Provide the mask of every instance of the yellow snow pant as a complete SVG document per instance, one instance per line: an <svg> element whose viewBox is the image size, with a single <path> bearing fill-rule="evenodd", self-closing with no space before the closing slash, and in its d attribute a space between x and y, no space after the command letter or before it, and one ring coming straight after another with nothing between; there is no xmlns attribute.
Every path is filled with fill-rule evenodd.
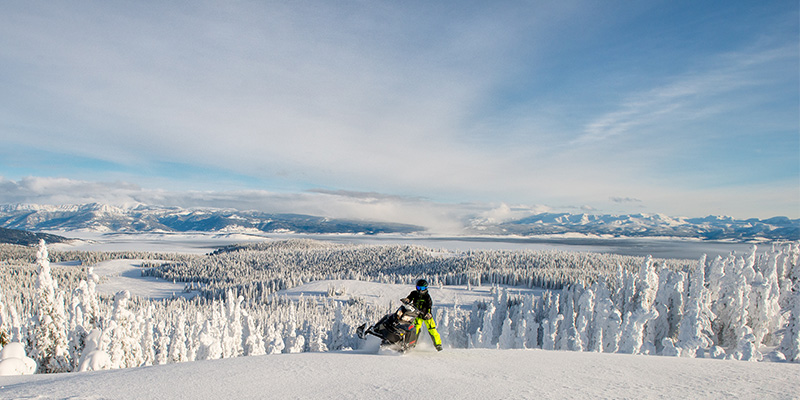
<svg viewBox="0 0 800 400"><path fill-rule="evenodd" d="M435 321L431 318L426 320L422 318L418 317L415 320L416 332L418 337L423 322L425 324L430 335L433 341L434 345L439 346L441 345L441 339L436 327Z"/></svg>

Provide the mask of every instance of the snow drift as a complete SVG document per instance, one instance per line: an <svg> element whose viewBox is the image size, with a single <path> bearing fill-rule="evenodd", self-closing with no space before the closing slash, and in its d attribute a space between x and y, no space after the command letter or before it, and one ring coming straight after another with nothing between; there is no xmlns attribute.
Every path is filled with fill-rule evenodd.
<svg viewBox="0 0 800 400"><path fill-rule="evenodd" d="M224 399L301 398L312 399L395 399L405 397L448 398L479 399L513 398L557 399L570 398L635 398L640 399L673 398L717 399L722 398L795 399L800 397L800 364L724 362L718 360L534 350L448 350L438 353L431 348L419 348L403 357L354 351L342 352L266 355L105 371L8 377L0 377L0 392L4 398L96 398L163 399L187 398Z"/></svg>

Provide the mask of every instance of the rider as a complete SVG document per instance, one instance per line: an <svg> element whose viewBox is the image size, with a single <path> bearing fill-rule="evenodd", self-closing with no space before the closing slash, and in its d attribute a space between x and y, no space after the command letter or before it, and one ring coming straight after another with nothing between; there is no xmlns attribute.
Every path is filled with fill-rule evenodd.
<svg viewBox="0 0 800 400"><path fill-rule="evenodd" d="M418 336L423 322L426 326L435 346L438 352L442 350L441 339L439 334L436 329L436 325L431 314L432 306L432 300L428 292L428 285L427 281L423 279L419 279L416 284L416 290L411 292L406 298L401 299L402 302L411 304L421 311L421 315L415 319L416 332Z"/></svg>

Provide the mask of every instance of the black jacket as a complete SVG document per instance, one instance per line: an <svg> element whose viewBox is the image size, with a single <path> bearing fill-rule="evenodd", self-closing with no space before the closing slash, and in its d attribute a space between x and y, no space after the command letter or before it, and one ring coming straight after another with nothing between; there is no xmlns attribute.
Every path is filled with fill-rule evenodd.
<svg viewBox="0 0 800 400"><path fill-rule="evenodd" d="M431 312L433 303L431 298L427 291L421 292L414 289L406 298L410 303L420 310L423 316Z"/></svg>

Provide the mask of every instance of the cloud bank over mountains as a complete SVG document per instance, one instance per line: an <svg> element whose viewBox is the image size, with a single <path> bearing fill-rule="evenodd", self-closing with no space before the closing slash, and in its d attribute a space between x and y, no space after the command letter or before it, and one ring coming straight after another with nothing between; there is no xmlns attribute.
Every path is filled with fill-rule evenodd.
<svg viewBox="0 0 800 400"><path fill-rule="evenodd" d="M173 192L148 190L124 183L103 184L54 179L29 179L16 182L0 179L0 227L30 230L70 230L81 229L131 232L170 231L336 233L365 234L388 233L450 235L534 236L579 234L589 237L669 237L746 240L761 239L800 240L800 220L781 217L760 220L753 218L744 220L725 216L687 217L672 217L662 214L614 214L557 212L545 206L520 206L480 204L443 204L419 198L347 191L318 190L285 194L261 191L201 192Z"/></svg>
<svg viewBox="0 0 800 400"><path fill-rule="evenodd" d="M209 191L174 191L146 189L127 182L90 182L59 178L44 178L30 177L16 181L0 178L0 204L62 205L102 204L129 209L139 206L191 209L204 208L273 214L298 214L326 218L400 224L422 227L428 232L438 234L556 234L570 232L580 232L590 234L615 234L614 228L607 225L618 216L633 215L611 210L598 210L588 206L559 206L494 203L443 203L424 198L377 193L322 189L314 189L303 192L280 193L261 190ZM648 219L653 215L656 222L634 222L646 225L669 225L682 224L687 219L697 222L707 215L671 216L655 213L638 213ZM611 203L640 204L643 200L623 197L611 197ZM593 228L579 227L567 215L578 215L578 220L589 218ZM534 223L565 226L571 224L570 228L538 229ZM693 236L681 231L688 229L685 225L678 233L667 230L663 235ZM737 219L724 216L720 220L743 221L756 219L741 218ZM545 215L563 217L557 218L533 220ZM636 234L634 229L626 234Z"/></svg>

